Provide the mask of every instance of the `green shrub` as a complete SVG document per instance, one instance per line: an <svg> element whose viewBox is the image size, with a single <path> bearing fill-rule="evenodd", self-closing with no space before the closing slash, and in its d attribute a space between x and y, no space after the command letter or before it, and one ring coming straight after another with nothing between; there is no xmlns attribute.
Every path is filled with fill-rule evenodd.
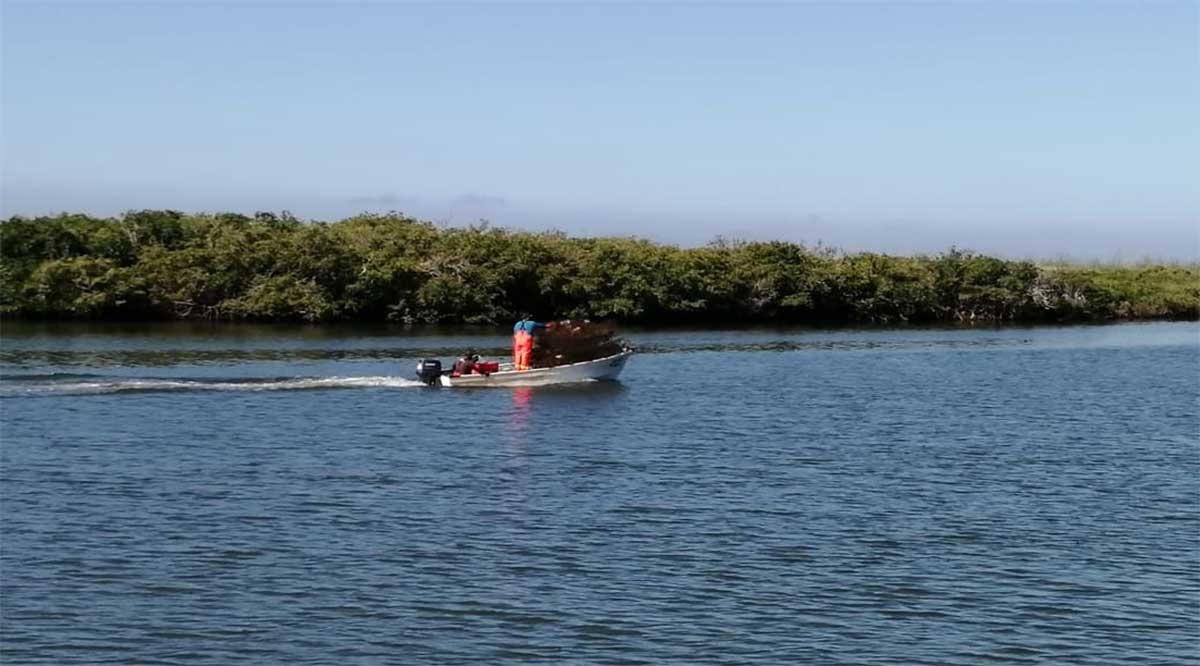
<svg viewBox="0 0 1200 666"><path fill-rule="evenodd" d="M1122 318L1200 318L1200 265L1087 266L1069 265L1040 266L952 249L935 257L899 257L871 253L845 254L783 242L718 241L706 247L685 249L628 238L570 238L560 233L522 233L486 226L445 229L401 215L358 215L333 224L301 222L289 214L186 214L175 211L135 211L114 219L68 214L30 219L15 217L0 223L0 313L9 316L167 318L190 317L310 321L349 320L496 323L530 312L539 317L605 318L634 322L960 322L1098 320Z"/></svg>

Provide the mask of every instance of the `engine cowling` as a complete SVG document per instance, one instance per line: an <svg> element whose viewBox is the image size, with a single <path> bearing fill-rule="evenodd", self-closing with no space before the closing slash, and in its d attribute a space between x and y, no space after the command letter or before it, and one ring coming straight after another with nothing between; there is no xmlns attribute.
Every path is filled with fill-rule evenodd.
<svg viewBox="0 0 1200 666"><path fill-rule="evenodd" d="M441 361L436 359L424 359L417 362L416 373L419 380L428 385L432 386L437 384L442 374L443 374Z"/></svg>

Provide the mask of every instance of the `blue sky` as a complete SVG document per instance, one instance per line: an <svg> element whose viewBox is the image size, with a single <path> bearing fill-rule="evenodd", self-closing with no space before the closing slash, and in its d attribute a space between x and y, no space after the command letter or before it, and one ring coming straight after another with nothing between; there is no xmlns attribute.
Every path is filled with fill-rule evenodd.
<svg viewBox="0 0 1200 666"><path fill-rule="evenodd" d="M67 210L106 214L152 206L198 211L287 209L302 217L331 219L359 212L397 210L455 225L486 219L497 225L587 234L632 234L686 245L715 237L778 238L892 252L938 251L952 245L1012 256L1136 259L1145 256L1191 259L1200 254L1200 19L1195 2L643 4L622 3L444 4L385 3L72 3L3 1L0 28L1 215Z"/></svg>

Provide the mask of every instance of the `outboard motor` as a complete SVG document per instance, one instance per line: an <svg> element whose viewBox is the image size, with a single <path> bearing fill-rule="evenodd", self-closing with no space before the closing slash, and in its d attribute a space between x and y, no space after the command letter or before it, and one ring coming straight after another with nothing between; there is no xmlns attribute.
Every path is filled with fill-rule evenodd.
<svg viewBox="0 0 1200 666"><path fill-rule="evenodd" d="M433 386L437 384L442 373L442 366L440 360L434 359L424 359L417 362L416 371L418 379L428 385Z"/></svg>

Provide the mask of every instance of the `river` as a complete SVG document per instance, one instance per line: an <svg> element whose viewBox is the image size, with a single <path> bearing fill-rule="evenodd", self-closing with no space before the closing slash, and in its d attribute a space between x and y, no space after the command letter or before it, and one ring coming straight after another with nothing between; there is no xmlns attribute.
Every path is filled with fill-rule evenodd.
<svg viewBox="0 0 1200 666"><path fill-rule="evenodd" d="M456 355L469 347L502 354L503 331L172 324L130 326L3 323L0 355L0 662L16 664L449 663L774 664L1196 664L1200 649L1200 325L1179 323L1037 328L630 330L638 349L618 383L523 389L460 390L420 388L411 375L417 357Z"/></svg>

